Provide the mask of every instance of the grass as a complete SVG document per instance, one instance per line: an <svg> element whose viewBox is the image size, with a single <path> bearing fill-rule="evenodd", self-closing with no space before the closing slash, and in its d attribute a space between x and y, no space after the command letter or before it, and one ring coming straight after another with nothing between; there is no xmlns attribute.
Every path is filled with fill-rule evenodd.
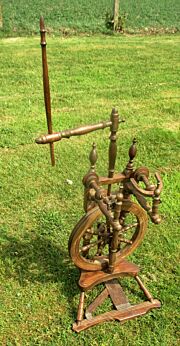
<svg viewBox="0 0 180 346"><path fill-rule="evenodd" d="M113 0L105 0L101 1L89 0L88 2L85 0L68 0L64 1L60 0L41 0L37 1L33 0L28 1L20 0L8 1L10 0L2 0L2 7L3 26L0 32L0 36L8 36L29 35L40 32L38 23L40 15L44 15L48 28L49 32L66 35L79 32L104 32L108 32L105 23L107 14L111 16L113 9ZM120 15L125 18L124 29L129 32L146 31L154 32L158 31L162 32L166 31L175 32L179 29L179 13L180 9L178 0L173 0L169 2L165 0L158 1L140 0L133 1L121 0L120 5Z"/></svg>
<svg viewBox="0 0 180 346"><path fill-rule="evenodd" d="M120 128L118 141L119 151L116 170L122 170L127 161L127 151L134 135L138 140L138 154L135 165L147 165L153 172L160 171L164 182L161 210L163 221L161 225L155 226L150 223L146 237L140 248L131 256L131 260L140 265L142 269L141 276L154 296L162 300L162 308L151 312L147 316L128 322L122 326L116 322L103 324L77 335L70 330L75 317L79 294L77 284L79 273L68 257L67 245L69 236L74 225L83 214L82 205L82 178L89 168L88 157L92 141L98 142L98 154L97 173L105 175L107 171L108 130L68 140L55 145L57 163L54 169L49 165L49 148L37 146L34 142L34 138L41 133L46 133L41 76L41 56L38 38L7 38L0 41L1 96L0 155L1 220L0 225L0 280L1 284L0 305L0 344L5 345L121 345L127 344L131 346L146 345L172 346L178 344L177 327L177 298L178 284L177 280L179 211L179 101L177 72L179 61L179 36L115 37L102 36L61 39L53 37L48 39L48 56L52 98L53 124L56 131L86 123L94 123L108 118L113 106L117 106L121 115L126 121ZM66 179L72 180L74 185L66 185ZM125 287L131 284L125 279ZM92 298L93 292L88 295L88 299Z"/></svg>

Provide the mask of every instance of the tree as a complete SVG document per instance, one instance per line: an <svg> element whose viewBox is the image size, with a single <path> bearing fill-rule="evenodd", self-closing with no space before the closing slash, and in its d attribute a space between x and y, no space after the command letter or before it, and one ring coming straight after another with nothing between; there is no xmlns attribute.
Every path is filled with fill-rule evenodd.
<svg viewBox="0 0 180 346"><path fill-rule="evenodd" d="M0 5L0 28L4 27L3 26L3 20L2 9L2 5Z"/></svg>
<svg viewBox="0 0 180 346"><path fill-rule="evenodd" d="M113 19L114 31L116 31L118 26L119 10L119 0L114 0L114 4Z"/></svg>

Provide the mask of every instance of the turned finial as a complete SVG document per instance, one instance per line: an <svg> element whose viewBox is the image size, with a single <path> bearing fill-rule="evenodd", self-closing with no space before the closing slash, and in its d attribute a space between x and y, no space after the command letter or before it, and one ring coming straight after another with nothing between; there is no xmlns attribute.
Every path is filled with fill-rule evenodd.
<svg viewBox="0 0 180 346"><path fill-rule="evenodd" d="M95 172L95 165L98 157L97 155L96 144L94 143L93 142L92 149L89 156L90 164L90 172Z"/></svg>
<svg viewBox="0 0 180 346"><path fill-rule="evenodd" d="M130 158L129 162L132 163L133 163L133 161L136 155L137 151L136 145L137 141L136 138L134 138L132 144L129 149L129 158Z"/></svg>
<svg viewBox="0 0 180 346"><path fill-rule="evenodd" d="M129 162L128 162L124 172L127 176L128 175L133 171L133 161L136 155L137 151L136 145L137 141L136 138L134 138L132 144L129 149Z"/></svg>
<svg viewBox="0 0 180 346"><path fill-rule="evenodd" d="M156 176L157 184L156 189L155 187L154 193L152 209L151 220L154 222L152 223L159 224L161 221L161 217L159 216L158 209L159 205L161 202L160 198L160 194L162 189L162 184L161 179L158 173L156 173L155 176Z"/></svg>

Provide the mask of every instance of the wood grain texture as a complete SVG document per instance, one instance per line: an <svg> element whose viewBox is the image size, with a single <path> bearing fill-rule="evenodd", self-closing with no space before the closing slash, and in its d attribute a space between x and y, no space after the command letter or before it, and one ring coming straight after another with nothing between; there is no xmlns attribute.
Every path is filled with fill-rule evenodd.
<svg viewBox="0 0 180 346"><path fill-rule="evenodd" d="M109 293L106 287L96 298L87 308L85 312L85 315L87 319L91 319L92 318L92 314L96 309L96 308L102 304L107 297L108 297Z"/></svg>
<svg viewBox="0 0 180 346"><path fill-rule="evenodd" d="M80 242L84 234L94 223L97 220L102 216L102 212L100 211L99 207L94 207L96 208L91 209L88 213L84 215L75 227L70 236L69 241L69 253L75 265L81 269L89 271L98 271L107 268L108 264L108 256L101 256L98 261L93 262L82 256L80 252ZM138 225L136 231L134 235L132 244L127 245L123 250L116 253L116 264L121 263L122 259L131 254L141 242L143 239L147 226L147 216L145 211L141 207L134 203L128 200L124 200L122 204L122 210L126 211L135 215L138 221Z"/></svg>
<svg viewBox="0 0 180 346"><path fill-rule="evenodd" d="M49 82L48 67L46 49L46 32L44 22L44 20L42 16L40 19L40 30L41 40L42 58L43 79L44 101L45 103L46 116L48 131L48 135L52 134L52 123L51 108L51 104L50 89ZM55 164L54 145L54 143L50 143L50 149L51 163L53 167Z"/></svg>
<svg viewBox="0 0 180 346"><path fill-rule="evenodd" d="M91 289L98 284L103 283L101 282L106 282L115 278L126 276L133 276L133 277L137 275L139 271L139 267L137 265L127 261L123 259L121 262L117 263L114 269L113 273L106 272L102 270L103 271L82 271L81 274L79 281L79 285L82 290L86 291Z"/></svg>
<svg viewBox="0 0 180 346"><path fill-rule="evenodd" d="M123 310L130 306L130 304L122 288L117 279L113 279L105 283L105 285L108 291L112 301L117 310Z"/></svg>
<svg viewBox="0 0 180 346"><path fill-rule="evenodd" d="M145 315L148 312L154 308L159 308L162 304L157 300L156 299L151 302L147 301L133 306L128 307L126 310L122 311L112 310L114 311L107 312L92 318L92 319L88 320L84 319L84 320L78 323L74 323L72 329L77 332L87 329L93 326L101 323L104 322L110 321L117 320L122 323L131 319L133 319L139 316Z"/></svg>

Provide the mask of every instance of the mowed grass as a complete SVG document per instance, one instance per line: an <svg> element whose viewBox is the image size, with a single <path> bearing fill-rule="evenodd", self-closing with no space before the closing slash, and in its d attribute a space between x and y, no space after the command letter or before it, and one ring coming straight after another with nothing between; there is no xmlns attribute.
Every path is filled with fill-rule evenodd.
<svg viewBox="0 0 180 346"><path fill-rule="evenodd" d="M24 0L15 0L10 2L9 0L3 0L1 5L3 22L0 31L1 36L7 36L30 35L38 32L38 21L41 14L46 18L48 31L52 33L68 35L78 33L87 33L108 32L105 24L106 20L106 15L111 16L113 12L113 6L114 0L88 0L90 1L82 0L50 0L29 0L28 2ZM180 8L178 0L173 0L169 1L165 0L158 1L152 0L138 0L134 1L130 0L120 0L120 15L123 19L123 29L132 33L140 31L148 31L174 32L179 31L180 25L179 19L180 15Z"/></svg>
<svg viewBox="0 0 180 346"><path fill-rule="evenodd" d="M81 137L73 138L55 144L56 158L57 162L53 169L50 165L48 146L39 146L34 143L35 137L46 132L46 123L44 110L41 73L41 55L38 38L28 38L4 39L0 41L1 96L0 161L1 191L0 206L1 210L0 233L0 344L5 345L83 345L155 345L168 346L177 345L178 285L178 269L179 189L179 95L178 90L179 36L129 37L108 37L99 36L63 39L48 37L48 55L51 86L53 122L54 131L108 119L113 106L117 107L121 116L127 121L120 126L118 141L118 155L116 171L122 171L128 159L128 150L134 135L138 141L138 153L135 166L147 165L153 173L157 170L161 173L164 183L161 208L162 222L158 227L150 223L143 243L130 258L142 268L141 275L144 282L155 297L161 300L163 308L151 312L144 317L130 321L123 325L116 322L105 323L77 335L71 330L71 326L76 317L79 292L77 285L79 273L69 259L67 247L69 236L73 227L83 214L82 201L83 188L81 181L83 176L89 168L88 156L93 140L97 143L98 157L97 174L107 175L108 139L109 133L108 129ZM138 295L138 291L132 280L124 278L123 282L126 288L133 289ZM95 295L92 291L87 297L88 301ZM66 179L72 180L74 185L67 185Z"/></svg>

